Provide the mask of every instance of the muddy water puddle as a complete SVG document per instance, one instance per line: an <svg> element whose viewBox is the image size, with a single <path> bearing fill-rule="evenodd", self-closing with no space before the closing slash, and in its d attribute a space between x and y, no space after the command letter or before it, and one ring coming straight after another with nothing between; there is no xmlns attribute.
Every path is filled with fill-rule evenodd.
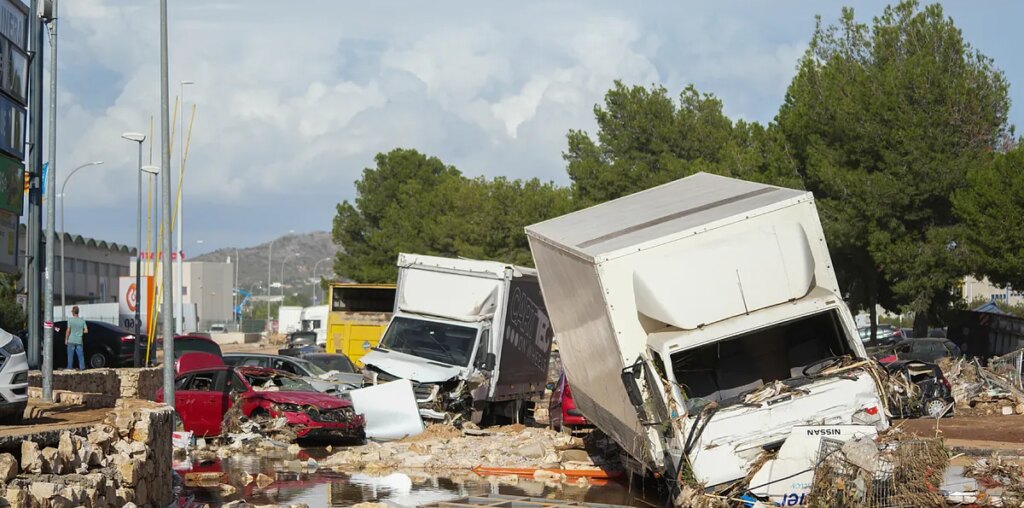
<svg viewBox="0 0 1024 508"><path fill-rule="evenodd" d="M288 459L270 458L254 455L239 455L201 464L177 465L178 472L183 478L188 473L224 473L224 477L238 492L224 497L219 487L184 487L179 498L179 506L217 505L228 501L241 500L257 505L276 505L305 504L312 508L349 506L363 502L382 502L394 506L415 506L476 495L499 494L636 506L664 506L665 502L653 486L633 485L612 481L593 481L588 484L543 482L527 478L504 477L500 479L481 477L469 472L440 476L423 472L344 473L312 468L309 459L318 460L328 454L322 449L306 449L296 458ZM260 473L267 475L274 482L260 486L255 480L245 486L246 474L254 478Z"/></svg>

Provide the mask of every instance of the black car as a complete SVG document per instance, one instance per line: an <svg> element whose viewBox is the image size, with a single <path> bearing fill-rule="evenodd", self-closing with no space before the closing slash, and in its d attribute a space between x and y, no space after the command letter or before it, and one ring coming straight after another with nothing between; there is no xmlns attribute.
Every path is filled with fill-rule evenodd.
<svg viewBox="0 0 1024 508"><path fill-rule="evenodd" d="M888 356L895 356L895 359L904 361L913 360L924 362L935 362L939 359L947 357L956 358L960 357L962 353L958 346L949 340L940 338L920 338L918 339L908 339L898 343L893 347L881 350L876 354L876 358L882 359Z"/></svg>
<svg viewBox="0 0 1024 508"><path fill-rule="evenodd" d="M932 363L911 360L888 363L885 367L890 376L891 382L902 388L900 395L890 400L890 412L897 417L915 417L924 416L936 418L952 414L954 402L950 384L936 364ZM915 393L908 393L907 387L916 386Z"/></svg>
<svg viewBox="0 0 1024 508"><path fill-rule="evenodd" d="M83 337L85 362L89 368L132 366L134 358L135 336L131 331L109 323L98 321L86 320L88 331ZM53 349L54 355L53 364L55 368L67 368L67 347L65 343L65 337L66 321L54 322Z"/></svg>

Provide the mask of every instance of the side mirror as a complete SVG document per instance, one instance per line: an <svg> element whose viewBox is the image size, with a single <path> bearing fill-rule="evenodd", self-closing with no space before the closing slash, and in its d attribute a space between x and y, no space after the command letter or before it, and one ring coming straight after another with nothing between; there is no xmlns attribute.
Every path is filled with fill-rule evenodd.
<svg viewBox="0 0 1024 508"><path fill-rule="evenodd" d="M477 362L475 366L479 369L487 371L493 371L496 365L496 355L493 353L488 353L483 360Z"/></svg>
<svg viewBox="0 0 1024 508"><path fill-rule="evenodd" d="M621 372L621 378L627 393L627 395L631 403L634 407L638 407L642 406L644 402L639 386L636 381L637 377L635 371L628 369Z"/></svg>

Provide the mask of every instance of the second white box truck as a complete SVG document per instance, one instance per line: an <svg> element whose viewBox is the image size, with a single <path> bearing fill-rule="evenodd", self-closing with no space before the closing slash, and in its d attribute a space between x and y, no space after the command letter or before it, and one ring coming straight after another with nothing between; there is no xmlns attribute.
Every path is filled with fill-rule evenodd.
<svg viewBox="0 0 1024 508"><path fill-rule="evenodd" d="M412 380L422 416L431 419L461 417L478 422L488 416L512 420L526 416L533 403L544 394L553 335L535 270L499 262L448 258L402 253L398 258L397 294L394 314L378 346L361 358L372 383L402 378Z"/></svg>
<svg viewBox="0 0 1024 508"><path fill-rule="evenodd" d="M577 407L598 427L613 437L642 468L674 478L690 475L707 487L743 478L762 451L779 447L796 425L861 424L884 429L889 425L874 379L865 368L838 369L866 357L851 314L842 299L811 193L702 173L525 228Z"/></svg>

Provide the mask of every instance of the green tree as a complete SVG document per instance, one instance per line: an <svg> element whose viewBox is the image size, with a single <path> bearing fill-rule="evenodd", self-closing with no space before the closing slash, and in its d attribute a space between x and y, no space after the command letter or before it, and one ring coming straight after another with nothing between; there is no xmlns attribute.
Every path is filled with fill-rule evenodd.
<svg viewBox="0 0 1024 508"><path fill-rule="evenodd" d="M1019 144L1014 148L995 156L993 163L973 170L967 174L969 186L954 197L955 210L963 222L962 236L969 251L973 270L977 275L986 276L992 283L1002 286L1008 285L1014 288L1024 288L1024 147Z"/></svg>
<svg viewBox="0 0 1024 508"><path fill-rule="evenodd" d="M26 327L26 314L25 310L17 301L17 283L21 274L0 274L0 328L13 334L17 334Z"/></svg>
<svg viewBox="0 0 1024 508"><path fill-rule="evenodd" d="M782 135L776 128L740 121L734 124L723 112L722 102L712 95L699 93L692 85L682 91L677 102L672 100L664 87L627 86L617 81L614 87L605 95L604 106L596 105L594 111L598 127L596 140L584 131L571 130L568 135L568 149L562 156L567 161L575 205L584 207L620 197L703 171L770 183L799 187L800 183L794 160L789 154Z"/></svg>
<svg viewBox="0 0 1024 508"><path fill-rule="evenodd" d="M505 179L467 178L454 168L414 150L398 149L376 156L376 168L366 168L356 186L357 195L353 203L345 201L338 205L333 230L333 239L340 246L334 272L361 282L394 282L396 274L395 262L399 252L496 260L520 264L533 264L523 230L526 225L565 213L572 209L568 190L535 179L527 181Z"/></svg>
<svg viewBox="0 0 1024 508"><path fill-rule="evenodd" d="M852 8L844 9L838 25L822 26L820 20L776 120L791 146L806 187L815 192L839 277L853 305L873 311L876 302L893 311L901 307L915 312L917 332L927 327L928 317L949 303L951 286L967 271L963 249L956 248L956 221L950 196L967 185L968 170L979 166L1008 133L1007 119L1009 104L1006 81L991 60L971 48L938 4L920 8L916 1L906 1L887 8L870 26L856 22Z"/></svg>

